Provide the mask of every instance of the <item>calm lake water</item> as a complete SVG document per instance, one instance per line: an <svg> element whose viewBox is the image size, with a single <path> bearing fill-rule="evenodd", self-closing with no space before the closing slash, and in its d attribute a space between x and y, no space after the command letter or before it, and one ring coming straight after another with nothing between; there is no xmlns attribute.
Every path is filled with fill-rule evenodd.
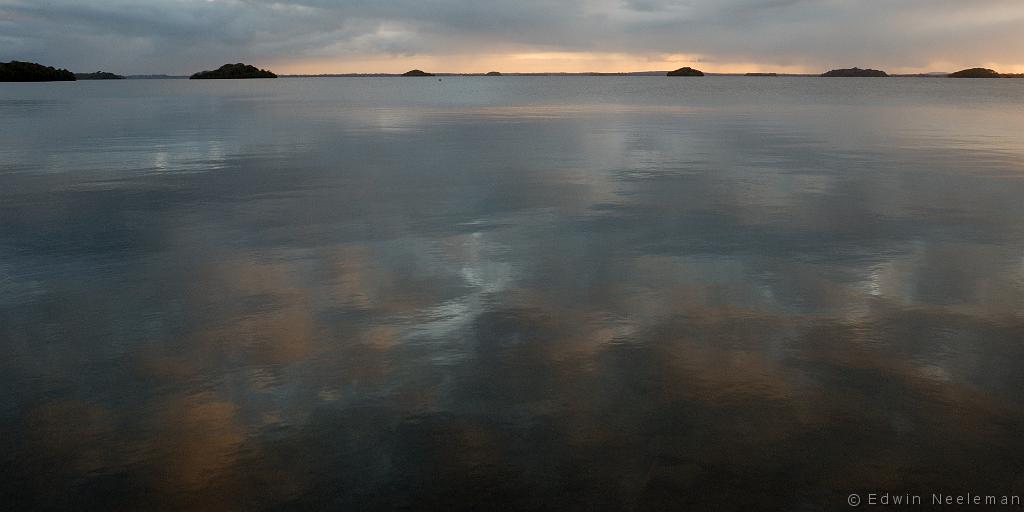
<svg viewBox="0 0 1024 512"><path fill-rule="evenodd" d="M0 495L12 510L387 510L399 509L674 510L841 510L851 492L1024 494L1024 80L590 77L450 78L441 79L293 79L211 82L172 80L0 85Z"/></svg>

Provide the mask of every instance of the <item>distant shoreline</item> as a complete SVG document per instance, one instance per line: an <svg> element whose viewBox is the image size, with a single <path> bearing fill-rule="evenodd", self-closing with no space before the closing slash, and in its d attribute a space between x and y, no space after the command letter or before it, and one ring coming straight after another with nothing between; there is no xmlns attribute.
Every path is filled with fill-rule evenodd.
<svg viewBox="0 0 1024 512"><path fill-rule="evenodd" d="M514 73L504 72L501 77L665 77L665 72L634 72L614 73L594 72L572 73L553 72L549 73ZM403 74L393 73L344 73L340 74L279 74L280 78L403 78ZM704 73L709 77L779 78L822 78L821 74L787 74L783 73L773 74L723 73ZM890 78L948 78L948 74L892 74ZM489 77L484 73L432 73L437 77ZM188 78L186 77L166 77L170 78ZM136 77L126 77L132 79Z"/></svg>
<svg viewBox="0 0 1024 512"><path fill-rule="evenodd" d="M517 73L503 72L501 77L641 77L665 77L665 72L631 72L615 73L593 72L571 73L556 72L546 73ZM344 73L340 74L279 74L280 78L402 78L403 74L393 73ZM778 77L821 78L821 74L771 74L753 75L746 73L704 73L709 77L726 77L773 78ZM947 74L894 74L889 77L902 78L947 78ZM486 73L432 73L437 77L487 77ZM129 75L129 79L135 78Z"/></svg>
<svg viewBox="0 0 1024 512"><path fill-rule="evenodd" d="M622 72L618 73L590 72L573 73L565 72L502 73L501 77L665 77L665 72L651 71L653 72ZM404 78L401 73L339 73L337 74L280 74L280 78ZM771 74L725 73L704 73L709 77L780 78L821 78L821 74L789 74L785 73ZM125 75L125 80L189 80L189 75ZM926 73L924 74L891 74L890 78L949 78L947 73ZM450 77L476 77L501 78L494 76L488 77L486 73L432 73L437 77L441 78Z"/></svg>
<svg viewBox="0 0 1024 512"><path fill-rule="evenodd" d="M752 78L799 77L846 78L884 78L888 77L937 78L1024 78L1024 74L1000 73L992 69L976 67L950 73L941 72L889 74L882 70L858 67L833 69L822 74L810 73L747 72L729 73L705 72L689 67L668 71L603 72L510 72L504 73L497 71L462 73L428 72L416 69L401 73L333 73L277 75L271 71L242 63L226 64L214 70L201 71L190 75L138 74L123 76L108 72L76 73L32 62L11 61L6 63L0 62L0 82L30 82L127 79L133 80L164 79L246 79L287 77L294 78L373 78L412 77L485 77L493 78L505 76L520 77L625 77L648 76L669 77L738 76Z"/></svg>

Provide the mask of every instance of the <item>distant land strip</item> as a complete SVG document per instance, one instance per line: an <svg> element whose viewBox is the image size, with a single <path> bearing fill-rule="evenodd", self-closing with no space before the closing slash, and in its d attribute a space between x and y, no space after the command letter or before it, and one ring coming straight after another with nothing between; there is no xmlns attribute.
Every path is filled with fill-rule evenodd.
<svg viewBox="0 0 1024 512"><path fill-rule="evenodd" d="M948 78L1024 78L1024 74L1008 74L985 68L970 68L955 72L938 72L903 74L888 74L884 71L868 68L855 68L834 69L823 74L758 72L722 73L706 72L688 67L671 71L601 72L508 72L493 71L474 73L447 73L427 72L416 69L403 73L332 73L279 75L283 77L304 78L448 77L551 77L574 76L612 77L635 76L662 76L690 77L713 76L781 77L879 77ZM134 80L157 79L228 79L274 78L279 76L270 71L241 63L227 64L215 70L198 72L192 75L140 74L123 76L108 72L77 73L29 62L13 61L5 63L0 62L0 82L27 81L43 82L47 81L108 80L130 79Z"/></svg>

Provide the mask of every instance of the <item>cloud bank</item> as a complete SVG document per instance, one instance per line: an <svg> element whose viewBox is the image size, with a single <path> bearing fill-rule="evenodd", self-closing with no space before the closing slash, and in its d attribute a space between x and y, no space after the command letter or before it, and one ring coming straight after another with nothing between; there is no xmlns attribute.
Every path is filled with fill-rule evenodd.
<svg viewBox="0 0 1024 512"><path fill-rule="evenodd" d="M1024 8L1018 0L860 0L528 0L480 2L473 0L73 0L0 0L0 60L31 60L81 71L101 69L125 73L185 73L242 60L284 72L394 72L418 65L440 71L611 71L648 70L695 63L710 71L768 70L815 71L830 67L868 65L896 71L948 70L975 65L993 66L1007 72L1024 71L1024 38L1019 37Z"/></svg>

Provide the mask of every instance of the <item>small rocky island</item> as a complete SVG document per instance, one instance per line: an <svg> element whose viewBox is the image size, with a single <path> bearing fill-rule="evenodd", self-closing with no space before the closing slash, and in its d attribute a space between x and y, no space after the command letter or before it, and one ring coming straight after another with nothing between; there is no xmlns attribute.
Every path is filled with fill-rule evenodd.
<svg viewBox="0 0 1024 512"><path fill-rule="evenodd" d="M485 77L486 76L502 76L502 73L497 71L493 71L486 73Z"/></svg>
<svg viewBox="0 0 1024 512"><path fill-rule="evenodd" d="M75 81L76 77L73 73L65 69L59 69L35 63L15 61L4 63L0 63L0 82L38 82L61 81Z"/></svg>
<svg viewBox="0 0 1024 512"><path fill-rule="evenodd" d="M673 77L701 77L706 75L701 71L697 70L690 67L684 67L682 68L668 72L666 76Z"/></svg>
<svg viewBox="0 0 1024 512"><path fill-rule="evenodd" d="M1001 78L1003 75L991 69L983 68L971 68L949 74L948 77L953 78Z"/></svg>
<svg viewBox="0 0 1024 512"><path fill-rule="evenodd" d="M417 69L413 69L403 74L402 76L407 77L431 77L435 76L434 74L425 72L421 70Z"/></svg>
<svg viewBox="0 0 1024 512"><path fill-rule="evenodd" d="M235 64L226 64L216 70L210 71L203 71L192 75L189 79L246 79L269 78L277 78L277 75L272 72L241 63Z"/></svg>
<svg viewBox="0 0 1024 512"><path fill-rule="evenodd" d="M888 77L889 75L884 71L872 69L863 69L855 67L854 68L844 69L837 69L829 71L821 75L823 77Z"/></svg>
<svg viewBox="0 0 1024 512"><path fill-rule="evenodd" d="M93 73L76 73L75 75L78 80L121 80L126 78L123 76L108 72L98 71Z"/></svg>

